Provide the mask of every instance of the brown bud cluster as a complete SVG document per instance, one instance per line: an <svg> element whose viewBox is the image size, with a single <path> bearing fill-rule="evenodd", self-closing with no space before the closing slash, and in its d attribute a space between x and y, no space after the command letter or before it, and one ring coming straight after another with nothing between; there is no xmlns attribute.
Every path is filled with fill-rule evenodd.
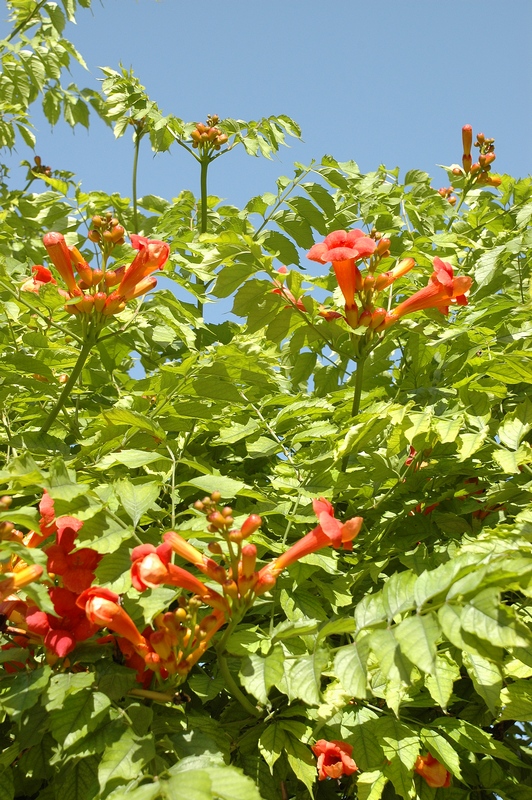
<svg viewBox="0 0 532 800"><path fill-rule="evenodd" d="M465 176L470 175L474 177L474 184L498 187L501 183L501 177L490 175L491 165L496 157L495 152L494 139L485 137L484 133L478 133L474 146L479 149L479 157L477 162L473 163L471 152L471 147L473 144L473 133L471 125L465 125L462 129L463 154L462 159L462 169L456 168L452 169L453 175L460 176Z"/></svg>
<svg viewBox="0 0 532 800"><path fill-rule="evenodd" d="M124 244L125 229L119 224L119 220L109 211L104 216L98 215L93 216L91 221L92 225L88 235L89 240L100 245L111 249L116 245L120 245Z"/></svg>
<svg viewBox="0 0 532 800"><path fill-rule="evenodd" d="M32 168L32 172L44 175L48 177L52 177L52 171L51 166L47 166L42 164L42 160L40 156L36 155L34 159L35 166Z"/></svg>
<svg viewBox="0 0 532 800"><path fill-rule="evenodd" d="M454 206L457 200L456 196L453 195L453 187L443 187L437 190L441 197L448 200L449 203Z"/></svg>
<svg viewBox="0 0 532 800"><path fill-rule="evenodd" d="M212 152L212 150L219 151L223 145L228 142L228 137L217 125L219 121L218 115L208 115L206 123L196 123L196 128L191 132L192 147L206 153Z"/></svg>

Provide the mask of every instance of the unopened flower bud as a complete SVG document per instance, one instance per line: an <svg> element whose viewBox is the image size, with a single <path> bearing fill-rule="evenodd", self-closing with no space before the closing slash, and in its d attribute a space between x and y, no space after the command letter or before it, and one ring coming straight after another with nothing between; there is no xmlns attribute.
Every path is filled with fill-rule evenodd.
<svg viewBox="0 0 532 800"><path fill-rule="evenodd" d="M208 550L212 553L218 555L222 555L223 551L220 544L217 542L210 542L208 545Z"/></svg>
<svg viewBox="0 0 532 800"><path fill-rule="evenodd" d="M0 539L5 539L11 534L15 527L13 523L8 521L3 521L5 522L0 522Z"/></svg>
<svg viewBox="0 0 532 800"><path fill-rule="evenodd" d="M1 510L5 510L9 508L11 506L12 502L12 497L10 496L5 495L5 496L0 497L0 508Z"/></svg>
<svg viewBox="0 0 532 800"><path fill-rule="evenodd" d="M235 581L230 579L224 582L223 587L224 594L228 596L232 599L238 599L238 586Z"/></svg>
<svg viewBox="0 0 532 800"><path fill-rule="evenodd" d="M219 503L221 499L221 494L219 491L215 491L211 493L211 499L213 503Z"/></svg>
<svg viewBox="0 0 532 800"><path fill-rule="evenodd" d="M262 524L262 520L260 516L256 514L251 514L244 522L241 527L241 533L243 538L246 538L255 532L260 528Z"/></svg>
<svg viewBox="0 0 532 800"><path fill-rule="evenodd" d="M238 544L239 543L243 540L243 537L241 531L240 531L236 529L230 531L228 535L228 537L230 541Z"/></svg>
<svg viewBox="0 0 532 800"><path fill-rule="evenodd" d="M118 224L113 227L111 234L113 243L117 244L120 240L124 238L125 230L121 225Z"/></svg>
<svg viewBox="0 0 532 800"><path fill-rule="evenodd" d="M101 241L101 237L100 232L94 229L91 229L88 234L88 236L89 240L95 243L99 243Z"/></svg>
<svg viewBox="0 0 532 800"><path fill-rule="evenodd" d="M97 312L101 312L105 305L107 299L107 295L103 292L99 292L94 295L94 307Z"/></svg>
<svg viewBox="0 0 532 800"><path fill-rule="evenodd" d="M474 174L480 170L480 165L477 161L476 163L472 165L470 170L471 174Z"/></svg>
<svg viewBox="0 0 532 800"><path fill-rule="evenodd" d="M224 517L227 517L232 516L233 511L231 507L229 506L225 506L222 510L221 514L222 513Z"/></svg>
<svg viewBox="0 0 532 800"><path fill-rule="evenodd" d="M462 129L462 133L463 151L465 155L470 155L471 151L472 141L473 136L472 131L472 125L465 125Z"/></svg>
<svg viewBox="0 0 532 800"><path fill-rule="evenodd" d="M207 496L202 499L202 503L206 506L208 506L212 505L211 497Z"/></svg>
<svg viewBox="0 0 532 800"><path fill-rule="evenodd" d="M464 153L462 159L462 163L464 172L468 175L471 171L472 167L472 158L470 153L468 154Z"/></svg>
<svg viewBox="0 0 532 800"><path fill-rule="evenodd" d="M363 288L366 292L374 290L376 278L372 275L368 275L364 280Z"/></svg>
<svg viewBox="0 0 532 800"><path fill-rule="evenodd" d="M97 215L96 215L92 217L92 223L96 229L102 226L102 220L101 216Z"/></svg>
<svg viewBox="0 0 532 800"><path fill-rule="evenodd" d="M222 145L228 142L228 138L227 134L223 134L222 132L217 138L217 144L221 146Z"/></svg>
<svg viewBox="0 0 532 800"><path fill-rule="evenodd" d="M348 308L347 304L345 308L346 319L349 325L353 328L358 327L358 310L356 305L350 306Z"/></svg>
<svg viewBox="0 0 532 800"><path fill-rule="evenodd" d="M482 133L478 133L477 136L477 141L479 145L483 144L485 140L485 135Z"/></svg>
<svg viewBox="0 0 532 800"><path fill-rule="evenodd" d="M197 500L193 505L194 508L200 512L204 510L204 506L202 502L199 500Z"/></svg>
<svg viewBox="0 0 532 800"><path fill-rule="evenodd" d="M462 176L463 174L463 170L458 167L454 167L452 171L452 174L456 176Z"/></svg>
<svg viewBox="0 0 532 800"><path fill-rule="evenodd" d="M389 248L391 242L389 238L383 237L378 242L376 249L377 253L382 256Z"/></svg>
<svg viewBox="0 0 532 800"><path fill-rule="evenodd" d="M373 329L377 329L384 320L386 316L386 309L382 308L378 308L373 311L371 318L370 327Z"/></svg>
<svg viewBox="0 0 532 800"><path fill-rule="evenodd" d="M453 195L448 198L448 202L453 206L455 205L457 200L456 196Z"/></svg>
<svg viewBox="0 0 532 800"><path fill-rule="evenodd" d="M58 376L58 382L63 385L68 382L68 375L64 373L63 373Z"/></svg>
<svg viewBox="0 0 532 800"><path fill-rule="evenodd" d="M248 578L254 573L257 555L257 549L255 545L251 544L247 544L242 549L241 557L242 556L241 566L242 570L242 575Z"/></svg>
<svg viewBox="0 0 532 800"><path fill-rule="evenodd" d="M85 295L80 301L78 305L82 313L91 314L93 309L94 301L94 297L91 295Z"/></svg>
<svg viewBox="0 0 532 800"><path fill-rule="evenodd" d="M215 511L208 515L207 519L210 524L218 528L222 528L226 526L227 520L219 511Z"/></svg>
<svg viewBox="0 0 532 800"><path fill-rule="evenodd" d="M368 310L364 310L361 314L359 319L359 323L357 323L361 326L367 327L370 325L372 318L372 312Z"/></svg>

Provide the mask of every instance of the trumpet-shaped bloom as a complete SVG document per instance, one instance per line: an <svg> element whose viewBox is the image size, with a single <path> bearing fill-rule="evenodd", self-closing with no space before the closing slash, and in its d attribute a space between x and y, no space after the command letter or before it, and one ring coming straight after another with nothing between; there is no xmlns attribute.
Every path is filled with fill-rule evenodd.
<svg viewBox="0 0 532 800"><path fill-rule="evenodd" d="M132 235L131 239L133 247L139 251L137 256L126 270L120 283L117 292L119 296L126 297L132 297L136 287L142 280L150 275L154 271L162 268L166 262L169 256L169 245L159 240L149 240L142 236ZM147 287L144 291L149 291Z"/></svg>
<svg viewBox="0 0 532 800"><path fill-rule="evenodd" d="M26 565L22 562L18 562L22 565L9 577L0 582L0 601L2 601L15 591L38 579L43 574L43 568L39 565Z"/></svg>
<svg viewBox="0 0 532 800"><path fill-rule="evenodd" d="M48 591L56 614L45 613L34 606L30 606L26 614L25 624L30 632L43 638L45 647L60 657L64 657L70 653L79 641L84 641L97 631L98 626L90 623L83 610L76 606L77 594L61 587L53 587Z"/></svg>
<svg viewBox="0 0 532 800"><path fill-rule="evenodd" d="M132 561L131 576L133 586L139 591L143 591L147 588L155 588L162 584L168 584L188 590L199 596L208 604L225 605L222 596L210 589L194 576L184 569L171 563L172 548L166 542L156 548L149 544L140 545L133 550L131 556Z"/></svg>
<svg viewBox="0 0 532 800"><path fill-rule="evenodd" d="M72 266L71 254L65 240L64 236L56 232L51 232L44 235L43 242L50 259L58 271L72 296L80 296L82 293L78 286L75 278Z"/></svg>
<svg viewBox="0 0 532 800"><path fill-rule="evenodd" d="M422 776L430 787L435 788L446 788L450 786L451 780L451 773L429 753L425 756L418 756L414 769L416 773Z"/></svg>
<svg viewBox="0 0 532 800"><path fill-rule="evenodd" d="M80 594L76 602L77 607L84 609L89 622L100 627L107 627L131 642L137 651L142 653L147 651L147 643L136 627L133 621L120 605L118 605L119 596L107 589L100 587L90 587Z"/></svg>
<svg viewBox="0 0 532 800"><path fill-rule="evenodd" d="M428 308L435 308L448 315L450 304L467 305L467 298L472 282L472 278L465 276L454 276L453 266L439 258L434 258L434 271L431 276L428 285L398 305L386 318L381 329L388 328L404 315Z"/></svg>
<svg viewBox="0 0 532 800"><path fill-rule="evenodd" d="M261 594L267 591L272 587L281 571L303 557L331 545L337 548L341 546L345 549L352 549L352 541L359 534L363 521L363 517L355 517L343 524L334 517L334 510L329 501L322 498L313 502L313 507L319 522L318 526L312 530L280 556L259 571L255 590L255 594Z"/></svg>
<svg viewBox="0 0 532 800"><path fill-rule="evenodd" d="M319 781L329 778L337 779L345 775L350 775L358 770L356 763L351 757L353 747L345 742L334 740L329 741L323 739L316 741L316 744L311 747L318 760L317 765Z"/></svg>
<svg viewBox="0 0 532 800"><path fill-rule="evenodd" d="M365 235L363 231L355 229L347 232L343 230L334 231L326 237L324 241L313 246L307 254L307 258L322 263L332 263L338 283L344 297L347 309L352 309L355 305L355 291L362 289L362 277L355 262L372 255L376 248L376 244L374 240Z"/></svg>

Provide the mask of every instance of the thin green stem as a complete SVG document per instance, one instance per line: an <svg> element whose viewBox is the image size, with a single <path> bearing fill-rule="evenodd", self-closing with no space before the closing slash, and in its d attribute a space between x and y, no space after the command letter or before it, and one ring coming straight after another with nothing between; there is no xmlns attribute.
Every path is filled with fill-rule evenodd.
<svg viewBox="0 0 532 800"><path fill-rule="evenodd" d="M64 334L65 332L62 326L54 322L48 317L25 300L19 292L14 291L11 287L0 280L0 286L7 291L21 303L27 307L32 313L38 316L46 322L47 326L56 328ZM83 340L78 335L71 331L67 331L67 335L77 340L81 344Z"/></svg>
<svg viewBox="0 0 532 800"><path fill-rule="evenodd" d="M351 413L351 417L355 418L359 413L364 373L364 366L367 355L362 355L356 360L357 366L355 374L355 386ZM345 471L349 461L349 453L346 453L342 460L342 470Z"/></svg>
<svg viewBox="0 0 532 800"><path fill-rule="evenodd" d="M201 206L200 229L201 234L207 232L207 181L208 169L210 162L210 157L205 156L201 159L200 188L200 200Z"/></svg>
<svg viewBox="0 0 532 800"><path fill-rule="evenodd" d="M137 192L137 182L138 162L141 136L137 130L134 137L134 154L132 174L132 184L133 206L134 227L134 231L137 235L139 230L138 221Z"/></svg>
<svg viewBox="0 0 532 800"><path fill-rule="evenodd" d="M25 28L37 12L46 4L47 0L41 0L24 20L16 26L9 36L7 37L6 41L9 42L24 28Z"/></svg>
<svg viewBox="0 0 532 800"><path fill-rule="evenodd" d="M224 679L225 687L230 694L237 700L248 713L255 717L260 717L261 713L242 692L234 680L229 669L225 656L222 653L221 648L217 648L217 653L219 669L221 674Z"/></svg>
<svg viewBox="0 0 532 800"><path fill-rule="evenodd" d="M65 404L73 388L79 377L92 348L96 342L94 336L88 336L81 349L78 358L70 376L62 391L56 404L48 416L40 430L40 434L47 433L56 418L58 414Z"/></svg>

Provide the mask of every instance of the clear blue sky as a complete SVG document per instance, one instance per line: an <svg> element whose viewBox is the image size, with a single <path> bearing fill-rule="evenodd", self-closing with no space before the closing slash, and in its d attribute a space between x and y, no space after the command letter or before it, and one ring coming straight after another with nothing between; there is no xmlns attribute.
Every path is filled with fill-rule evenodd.
<svg viewBox="0 0 532 800"><path fill-rule="evenodd" d="M435 188L446 183L446 175L435 166L461 160L461 126L466 123L496 139L497 160L493 170L523 176L531 172L532 0L512 0L506 4L493 0L399 0L273 0L189 1L185 0L94 0L92 11L79 10L78 26L68 26L67 32L87 61L89 73L77 68L72 75L79 86L97 86L100 66L130 66L162 109L188 120L203 120L208 112L247 120L285 112L302 126L304 143L295 142L271 163L235 151L212 165L209 190L239 205L256 194L271 190L278 174L292 175L292 162L308 163L328 152L340 160L355 159L365 172L383 163L390 167L420 168L432 173ZM47 165L75 171L85 190L102 189L130 196L131 141L129 135L116 143L111 131L93 116L89 132L77 127L75 134L62 122L52 132L43 117L37 115L37 151ZM144 140L139 173L139 194L151 193L170 198L183 188L199 191L195 163L182 150L154 157ZM17 162L33 154L22 144L10 160L14 182L21 186L24 174Z"/></svg>

